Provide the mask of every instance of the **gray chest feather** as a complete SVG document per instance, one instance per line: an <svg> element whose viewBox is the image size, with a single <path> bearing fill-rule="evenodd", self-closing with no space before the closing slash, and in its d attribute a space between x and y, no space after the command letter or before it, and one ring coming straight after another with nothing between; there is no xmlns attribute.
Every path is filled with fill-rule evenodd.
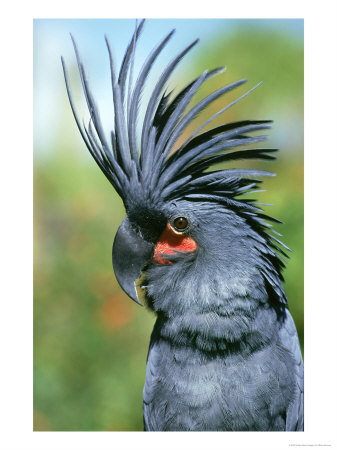
<svg viewBox="0 0 337 450"><path fill-rule="evenodd" d="M152 345L149 354L144 392L144 421L146 430L174 431L193 430L207 431L285 430L286 413L287 405L291 402L293 394L292 390L291 369L287 363L287 356L284 349L276 343L245 358L239 355L218 356L211 358L191 349L173 348L167 342L161 341Z"/></svg>

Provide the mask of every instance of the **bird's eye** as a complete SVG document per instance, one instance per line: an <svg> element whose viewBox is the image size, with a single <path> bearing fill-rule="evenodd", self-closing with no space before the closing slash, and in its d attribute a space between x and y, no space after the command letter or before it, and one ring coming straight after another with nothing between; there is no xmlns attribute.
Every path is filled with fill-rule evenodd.
<svg viewBox="0 0 337 450"><path fill-rule="evenodd" d="M173 223L174 227L177 231L183 231L187 228L188 224L188 220L184 217L181 216L174 219Z"/></svg>

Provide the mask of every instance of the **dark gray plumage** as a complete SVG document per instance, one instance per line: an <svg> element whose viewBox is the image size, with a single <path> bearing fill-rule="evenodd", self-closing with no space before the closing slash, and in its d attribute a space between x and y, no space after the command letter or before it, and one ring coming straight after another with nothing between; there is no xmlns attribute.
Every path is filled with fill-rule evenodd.
<svg viewBox="0 0 337 450"><path fill-rule="evenodd" d="M226 124L210 130L201 132L210 119L184 142L174 154L169 151L193 119L214 100L243 84L247 80L240 80L214 92L185 113L185 109L204 81L223 70L206 71L175 96L166 93L165 88L170 75L182 58L198 41L193 42L167 65L154 87L146 108L142 128L139 153L136 136L139 103L144 84L157 57L173 34L169 33L150 54L134 83L130 82L136 44L144 24L143 20L137 28L126 51L118 77L115 71L110 46L106 38L110 61L115 123L109 141L105 135L74 39L76 56L90 116L88 127L82 126L76 112L71 94L67 72L63 61L67 90L76 121L87 147L101 169L123 200L127 214L116 236L113 251L113 263L117 279L127 294L137 302L143 296L149 308L156 312L157 319L151 338L144 391L144 424L146 430L230 430L234 431L303 430L303 365L296 329L287 307L287 300L281 283L284 264L281 255L286 256L287 247L271 234L270 222L277 221L265 215L255 202L239 196L256 190L260 176L273 176L268 172L246 169L207 170L216 163L255 158L272 160L275 149L263 148L235 149L264 141L266 136L250 136L246 133L270 128L270 121L244 121ZM216 114L222 113L250 92L250 90Z"/></svg>
<svg viewBox="0 0 337 450"><path fill-rule="evenodd" d="M264 259L269 252L268 248L243 220L233 213L214 205L206 203L192 211L187 203L179 207L188 212L190 223L202 224L202 229L192 229L199 246L197 254L167 267L153 266L147 269L145 283L152 308L157 311L158 317L151 339L144 392L144 411L145 429L152 430L231 430L235 431L254 430L303 430L303 373L302 360L295 326L287 308L279 300L278 289L284 296L281 284L275 277L274 289L264 277L270 263ZM222 230L221 247L217 237L218 229Z"/></svg>

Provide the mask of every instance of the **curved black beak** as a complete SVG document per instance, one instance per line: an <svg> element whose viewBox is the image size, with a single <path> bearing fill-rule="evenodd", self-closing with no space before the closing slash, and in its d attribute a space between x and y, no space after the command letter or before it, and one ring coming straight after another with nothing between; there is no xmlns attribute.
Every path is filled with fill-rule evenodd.
<svg viewBox="0 0 337 450"><path fill-rule="evenodd" d="M141 276L142 269L146 263L150 260L153 255L154 249L154 244L143 239L133 228L130 223L128 218L126 217L121 224L115 237L113 245L112 254L113 267L117 280L121 287L131 299L140 305L142 305L138 297L135 281Z"/></svg>

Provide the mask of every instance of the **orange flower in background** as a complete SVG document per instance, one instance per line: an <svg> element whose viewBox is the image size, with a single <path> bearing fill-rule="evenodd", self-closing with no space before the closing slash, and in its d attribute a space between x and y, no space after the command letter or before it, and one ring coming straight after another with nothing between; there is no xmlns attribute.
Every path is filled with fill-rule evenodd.
<svg viewBox="0 0 337 450"><path fill-rule="evenodd" d="M105 301L99 311L100 320L104 328L108 331L114 331L119 329L123 327L128 324L132 320L133 314L132 310L128 303L123 296L115 295Z"/></svg>
<svg viewBox="0 0 337 450"><path fill-rule="evenodd" d="M117 283L112 269L107 270L102 270L93 274L93 276L89 282L89 287L94 296L99 298L103 300L106 300L112 296L114 292L118 289Z"/></svg>
<svg viewBox="0 0 337 450"><path fill-rule="evenodd" d="M133 314L132 305L124 297L122 293L115 294L117 288L117 284L113 272L109 270L110 271L103 271L95 275L90 282L90 288L94 296L104 301L99 310L99 319L104 328L108 331L114 331L121 328L126 325L132 320Z"/></svg>

